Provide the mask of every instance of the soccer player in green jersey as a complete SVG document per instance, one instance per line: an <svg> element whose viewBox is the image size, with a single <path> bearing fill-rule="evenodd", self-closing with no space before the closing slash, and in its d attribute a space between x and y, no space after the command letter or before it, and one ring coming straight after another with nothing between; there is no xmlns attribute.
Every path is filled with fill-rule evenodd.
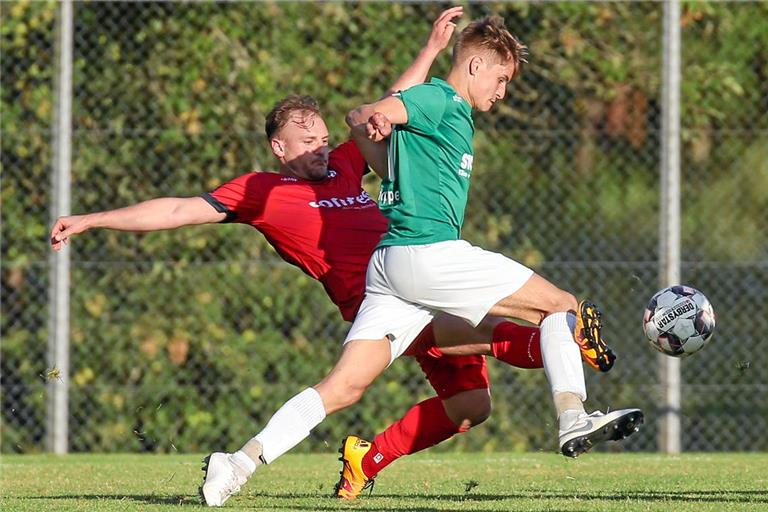
<svg viewBox="0 0 768 512"><path fill-rule="evenodd" d="M437 122L450 153L433 174L434 181L422 179L412 172L410 180L397 178L402 169L420 170L422 164L431 160L432 147L424 145L420 154L405 155L394 142L388 146L380 143L388 135L386 111L375 127L382 132L360 137L358 125L355 131L368 161L379 173L387 176L381 199L383 209L390 218L388 230L368 267L365 298L336 365L321 382L300 392L281 406L261 431L243 448L251 462L246 474L229 474L232 482L223 482L217 505L238 490L260 463L270 463L304 439L328 415L357 402L367 387L396 358L403 354L438 311L452 312L475 326L494 308L505 315L542 323L542 338L547 322L530 311L562 312L563 322L550 322L549 333L560 334L551 345L549 358L561 358L559 352L574 354L562 346L567 339L578 361L565 369L579 374L575 378L558 380L559 401L567 394L577 403L566 413L578 418L578 433L599 423L605 428L604 437L624 436L643 417L638 409L603 421L602 417L585 415L581 402L585 397L579 347L574 342L573 329L580 333L579 339L596 364L609 368L612 361L604 345L599 344L599 321L593 309L583 308L571 317L584 325L562 327L567 310L578 308L573 297L556 289L524 267L500 255L485 252L458 240L472 165L472 136L471 107L487 110L503 95L504 88L518 70L520 60L493 62L496 50L488 54L472 42L457 64L463 73L476 78L469 96L463 96L451 81L436 81L428 86L435 87L418 97L425 100L438 89L451 92L450 102L439 115L425 108L421 117L421 130L435 132L428 124ZM509 305L502 300L532 279L541 290L540 281L548 285L546 301L534 296L526 298L531 302L512 301ZM410 260L407 252L455 242L461 254L446 253L429 255L419 265ZM453 288L452 297L444 296L422 304L417 297L441 276ZM576 456L587 448L587 443L601 440L590 431L589 436L581 435L567 454ZM472 255L466 265L453 276L439 266ZM340 497L354 498L367 480L362 473L347 493L339 492ZM370 444L354 437L355 456L370 451ZM464 339L450 339L434 342L439 347L463 345ZM410 89L387 101L406 102ZM403 248L404 260L398 255L389 260L386 253ZM408 299L393 287L410 287ZM450 118L449 125L441 126L439 116ZM453 167L453 155L459 155L458 168ZM509 275L509 282L496 283L504 275ZM466 346L465 354L475 353L472 346ZM340 485L350 483L350 478L342 478ZM450 170L457 170L455 177L446 175ZM581 387L570 382L580 378ZM344 452L345 468L349 459ZM444 189L443 180L451 181Z"/></svg>
<svg viewBox="0 0 768 512"><path fill-rule="evenodd" d="M640 409L619 409L606 414L585 412L586 389L578 344L597 351L599 365L610 367L614 358L600 335L600 313L594 304L585 301L578 303L573 295L562 290L524 266L500 254L489 252L461 240L461 230L474 160L472 109L484 112L503 99L509 82L518 74L525 59L526 48L507 30L500 17L490 17L471 23L462 32L454 47L452 65L446 80L434 79L350 112L346 120L360 149L383 180L379 199L381 210L389 220L389 228L369 262L366 283L366 298L347 337L345 355L358 352L360 360L374 360L375 347L388 340L393 359L403 351L397 342L438 311L447 312L476 326L486 315L524 319L540 326L542 357L559 420L559 444L563 455L576 457L598 442L621 439L633 433L644 418ZM346 465L341 478L361 482L351 461L359 458L354 447L342 447ZM379 144L384 140L389 148L384 158Z"/></svg>

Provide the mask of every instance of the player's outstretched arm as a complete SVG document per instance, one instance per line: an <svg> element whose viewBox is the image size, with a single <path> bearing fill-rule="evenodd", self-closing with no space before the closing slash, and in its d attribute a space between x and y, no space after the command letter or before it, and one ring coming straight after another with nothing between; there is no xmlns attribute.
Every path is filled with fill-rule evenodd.
<svg viewBox="0 0 768 512"><path fill-rule="evenodd" d="M435 59L448 45L456 27L453 20L463 14L463 6L456 6L443 11L433 23L432 30L427 41L420 51L416 58L411 64L398 78L387 91L383 97L389 96L395 92L405 89L424 82Z"/></svg>
<svg viewBox="0 0 768 512"><path fill-rule="evenodd" d="M184 226L220 222L227 214L218 212L206 201L202 197L182 198L167 197L154 199L126 207L113 210L80 215L59 217L54 224L51 231L51 246L54 251L59 251L72 235L78 234L94 228L101 228L125 231L145 232L178 228Z"/></svg>
<svg viewBox="0 0 768 512"><path fill-rule="evenodd" d="M346 120L351 129L351 135L372 169L382 178L386 176L387 166L387 156L385 140L391 132L391 124L401 124L407 122L407 115L405 109L400 101L391 97L394 92L405 89L424 82L431 66L438 54L447 47L456 26L453 20L463 14L463 6L448 8L440 14L433 24L429 38L413 62L397 79L379 102L362 106L349 113Z"/></svg>

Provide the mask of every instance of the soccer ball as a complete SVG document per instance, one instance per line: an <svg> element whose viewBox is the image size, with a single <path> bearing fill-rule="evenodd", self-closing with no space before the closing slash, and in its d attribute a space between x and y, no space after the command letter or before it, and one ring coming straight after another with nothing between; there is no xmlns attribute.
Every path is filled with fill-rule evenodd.
<svg viewBox="0 0 768 512"><path fill-rule="evenodd" d="M715 316L712 306L703 293L696 289L688 286L679 285L666 288L659 291L652 297L645 311L643 322L644 331L652 347L657 350L667 355L677 357L686 357L700 350L711 339L715 326Z"/></svg>

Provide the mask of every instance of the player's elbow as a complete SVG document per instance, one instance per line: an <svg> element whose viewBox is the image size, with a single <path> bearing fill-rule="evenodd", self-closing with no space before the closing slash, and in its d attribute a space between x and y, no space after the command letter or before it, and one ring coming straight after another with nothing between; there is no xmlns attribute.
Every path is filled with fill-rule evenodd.
<svg viewBox="0 0 768 512"><path fill-rule="evenodd" d="M361 107L358 108L353 110L349 112L346 116L345 120L350 129L354 130L358 126L366 122L362 119L361 112Z"/></svg>
<svg viewBox="0 0 768 512"><path fill-rule="evenodd" d="M363 105L350 111L345 118L347 125L354 131L356 130L364 133L366 124L371 116L374 112L370 105Z"/></svg>

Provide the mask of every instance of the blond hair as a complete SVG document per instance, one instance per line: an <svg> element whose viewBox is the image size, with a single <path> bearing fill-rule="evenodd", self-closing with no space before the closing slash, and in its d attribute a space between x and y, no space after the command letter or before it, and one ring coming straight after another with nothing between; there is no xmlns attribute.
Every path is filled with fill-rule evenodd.
<svg viewBox="0 0 768 512"><path fill-rule="evenodd" d="M317 102L312 96L291 94L282 99L274 105L272 109L266 116L265 131L268 139L272 139L273 135L290 121L296 112L305 119L312 115L320 116L320 110Z"/></svg>
<svg viewBox="0 0 768 512"><path fill-rule="evenodd" d="M505 27L503 18L499 16L489 16L471 23L460 33L459 40L454 44L452 59L454 64L466 57L469 52L480 49L492 53L503 63L513 62L515 69L514 74L517 75L521 69L523 64L527 62L527 47L522 43Z"/></svg>

